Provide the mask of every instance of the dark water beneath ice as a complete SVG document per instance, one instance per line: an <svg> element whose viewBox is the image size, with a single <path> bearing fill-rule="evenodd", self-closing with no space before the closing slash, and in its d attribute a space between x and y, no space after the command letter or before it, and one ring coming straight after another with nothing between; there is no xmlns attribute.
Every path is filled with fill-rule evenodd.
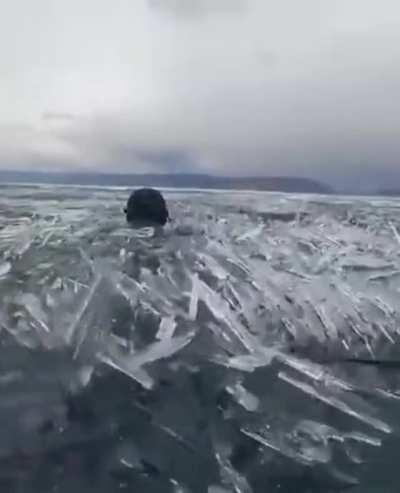
<svg viewBox="0 0 400 493"><path fill-rule="evenodd" d="M241 192L167 191L166 196L173 221L163 230L128 228L121 212L128 195L127 190L70 187L2 186L0 206L0 490L6 492L231 492L399 492L400 484L396 467L399 444L400 369L344 362L350 358L399 360L400 227L400 202L395 200L305 196Z"/></svg>

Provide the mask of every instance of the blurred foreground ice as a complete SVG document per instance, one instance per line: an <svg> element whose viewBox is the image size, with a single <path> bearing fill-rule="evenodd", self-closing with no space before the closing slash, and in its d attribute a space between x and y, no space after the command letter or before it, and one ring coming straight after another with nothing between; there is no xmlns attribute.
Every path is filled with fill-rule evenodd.
<svg viewBox="0 0 400 493"><path fill-rule="evenodd" d="M389 448L397 446L400 387L400 369L343 362L350 358L399 360L400 202L245 193L167 192L173 222L163 230L127 228L121 211L128 192L119 190L37 187L1 187L0 214L0 341L0 423L0 491L74 491L207 492L330 492L354 486L354 491L399 492Z"/></svg>

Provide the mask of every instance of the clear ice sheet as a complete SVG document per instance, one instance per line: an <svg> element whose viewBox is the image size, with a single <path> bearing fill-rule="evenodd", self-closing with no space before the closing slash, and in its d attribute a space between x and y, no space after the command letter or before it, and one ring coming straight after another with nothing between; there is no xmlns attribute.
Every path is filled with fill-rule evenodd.
<svg viewBox="0 0 400 493"><path fill-rule="evenodd" d="M121 212L128 190L39 186L3 186L0 207L0 380L1 398L0 485L4 491L88 491L255 492L338 492L351 487L354 492L399 492L392 456L399 444L400 368L354 363L353 359L399 361L400 201L393 200L234 192L166 191L173 221L162 230L156 228L130 229Z"/></svg>

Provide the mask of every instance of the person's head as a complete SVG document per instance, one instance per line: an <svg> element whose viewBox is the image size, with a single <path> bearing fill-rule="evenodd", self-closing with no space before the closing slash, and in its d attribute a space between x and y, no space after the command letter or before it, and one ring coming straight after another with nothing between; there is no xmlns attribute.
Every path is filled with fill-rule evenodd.
<svg viewBox="0 0 400 493"><path fill-rule="evenodd" d="M154 189L148 188L142 188L134 191L129 198L126 208L124 210L128 223L133 224L153 224L164 226L169 218L169 215L166 203L160 192Z"/></svg>

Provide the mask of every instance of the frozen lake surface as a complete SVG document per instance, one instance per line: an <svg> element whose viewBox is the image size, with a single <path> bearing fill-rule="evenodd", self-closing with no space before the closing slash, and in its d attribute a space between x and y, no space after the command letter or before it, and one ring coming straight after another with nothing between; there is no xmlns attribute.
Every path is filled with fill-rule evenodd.
<svg viewBox="0 0 400 493"><path fill-rule="evenodd" d="M302 493L350 491L358 493L398 493L400 489L396 458L399 448L400 380L399 322L400 268L400 200L307 196L243 192L165 191L172 220L163 230L127 228L122 212L128 190L20 185L0 187L0 424L0 490L7 492L160 492L183 493L265 492ZM352 359L390 361L385 365L354 363Z"/></svg>

